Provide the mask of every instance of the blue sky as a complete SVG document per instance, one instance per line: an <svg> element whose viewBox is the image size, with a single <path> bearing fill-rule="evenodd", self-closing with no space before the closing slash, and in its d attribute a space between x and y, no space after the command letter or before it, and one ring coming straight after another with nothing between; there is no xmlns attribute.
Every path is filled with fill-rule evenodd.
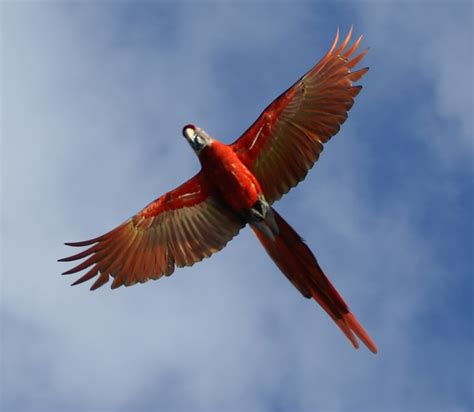
<svg viewBox="0 0 474 412"><path fill-rule="evenodd" d="M2 411L181 410L472 411L473 173L473 2L408 2L358 2L162 2L5 2L1 3L2 265L1 369ZM117 225L160 194L176 186L199 169L197 159L180 135L182 126L191 121L226 143L236 139L270 102L318 60L331 43L337 26L344 30L352 24L370 50L364 62L371 70L362 80L364 88L340 133L329 143L308 178L275 206L313 248L318 260L378 346L377 357L364 350L354 351L323 311L312 302L304 300L276 268L247 229L221 252L191 268L180 269L170 278L112 292L107 286L91 294L86 287L69 287L73 279L59 276L65 267L55 261L71 252L61 243L94 237Z"/></svg>

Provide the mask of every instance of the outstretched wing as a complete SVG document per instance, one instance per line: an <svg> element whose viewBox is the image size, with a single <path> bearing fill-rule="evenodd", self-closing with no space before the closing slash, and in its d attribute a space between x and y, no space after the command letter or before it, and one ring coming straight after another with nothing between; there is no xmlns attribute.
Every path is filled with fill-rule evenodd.
<svg viewBox="0 0 474 412"><path fill-rule="evenodd" d="M369 69L365 68L354 71L350 71L363 57L367 51L366 49L356 56L352 57L360 42L362 35L346 50L352 34L352 29L338 47L339 30L331 47L324 57L307 73L298 81L269 105L255 122L232 146L243 163L251 170L258 180L267 200L271 203L277 200L304 179L308 171L317 160L326 142L339 131L341 125L346 120L348 110L352 107L355 97L361 91L361 86L353 86L353 82L358 81Z"/></svg>
<svg viewBox="0 0 474 412"><path fill-rule="evenodd" d="M87 250L59 261L71 261L86 258L86 260L63 274L72 274L88 268L90 270L72 285L81 283L99 275L90 290L94 290L109 281L109 275L115 279L110 287L115 288L124 285L129 286L138 282L143 283L150 279L157 279L164 275L171 275L176 267L190 266L222 249L239 231L245 225L235 213L225 206L206 183L200 172L186 183L158 198L138 213L113 230L99 237L87 241L65 244L71 246L88 246Z"/></svg>

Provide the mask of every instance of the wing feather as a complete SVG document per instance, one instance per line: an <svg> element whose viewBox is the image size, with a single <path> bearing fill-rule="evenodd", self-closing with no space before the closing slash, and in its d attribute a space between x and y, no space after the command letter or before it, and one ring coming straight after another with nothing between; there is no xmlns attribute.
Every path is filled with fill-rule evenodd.
<svg viewBox="0 0 474 412"><path fill-rule="evenodd" d="M157 279L164 275L172 275L175 267L190 266L218 251L237 234L244 224L238 216L223 204L220 197L209 187L201 172L180 187L160 197L134 216L113 230L103 235L87 241L66 244L77 247L87 247L86 250L59 260L67 262L86 259L63 274L73 274L87 269L86 273L72 284L75 285L97 277L90 290L96 289L106 283L110 277L114 278L111 287L116 288L123 285L130 286L136 283L143 283L150 279Z"/></svg>
<svg viewBox="0 0 474 412"><path fill-rule="evenodd" d="M324 144L338 131L347 118L347 114L361 88L352 84L360 79L367 72L368 68L351 71L366 54L367 49L353 57L363 36L359 36L349 47L352 31L352 27L345 38L339 44L339 30L330 48L321 60L297 82L268 106L256 121L232 146L241 159L257 178L268 201L274 202L305 178L308 171L318 159Z"/></svg>

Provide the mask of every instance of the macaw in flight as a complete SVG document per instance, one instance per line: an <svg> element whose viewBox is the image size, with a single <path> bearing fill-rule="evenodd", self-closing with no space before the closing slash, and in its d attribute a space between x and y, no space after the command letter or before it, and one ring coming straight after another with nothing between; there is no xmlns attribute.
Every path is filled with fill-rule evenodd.
<svg viewBox="0 0 474 412"><path fill-rule="evenodd" d="M183 129L183 135L199 158L201 169L196 175L177 188L159 197L139 212L108 233L90 240L65 244L71 246L88 248L80 253L59 260L68 262L88 258L63 274L71 274L88 269L73 285L87 281L98 276L90 290L95 290L113 278L111 287L128 286L171 275L176 267L190 266L220 250L248 223L269 255L282 272L304 297L317 301L338 326L354 347L358 348L358 338L374 353L378 352L375 345L321 269L315 257L303 240L271 205L304 179L324 148L323 144L338 132L362 86L353 86L369 69L352 70L366 54L367 49L353 57L362 35L348 48L353 28L339 45L339 29L329 50L320 61L292 86L270 104L240 138L228 146L209 136L203 129L189 123Z"/></svg>

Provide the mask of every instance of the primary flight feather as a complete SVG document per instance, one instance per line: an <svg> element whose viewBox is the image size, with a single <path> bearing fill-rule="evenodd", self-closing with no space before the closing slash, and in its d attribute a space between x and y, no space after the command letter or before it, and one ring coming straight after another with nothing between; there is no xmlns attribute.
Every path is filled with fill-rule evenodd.
<svg viewBox="0 0 474 412"><path fill-rule="evenodd" d="M212 138L202 129L190 124L183 127L183 135L198 156L202 167L199 173L177 188L159 197L135 215L110 232L93 239L65 245L87 248L81 252L59 261L85 260L63 274L70 274L87 270L73 285L95 278L91 291L113 279L111 287L128 286L171 275L176 267L190 266L220 250L248 223L271 258L290 281L307 298L314 298L328 314L354 346L358 347L358 338L374 353L378 352L375 345L326 276L309 248L289 224L270 206L301 181L319 157L325 143L338 131L362 86L352 85L367 72L368 68L353 70L368 50L355 54L362 36L349 46L352 28L340 44L338 31L329 50L319 62L293 85L270 104L240 138L230 145L226 145Z"/></svg>

